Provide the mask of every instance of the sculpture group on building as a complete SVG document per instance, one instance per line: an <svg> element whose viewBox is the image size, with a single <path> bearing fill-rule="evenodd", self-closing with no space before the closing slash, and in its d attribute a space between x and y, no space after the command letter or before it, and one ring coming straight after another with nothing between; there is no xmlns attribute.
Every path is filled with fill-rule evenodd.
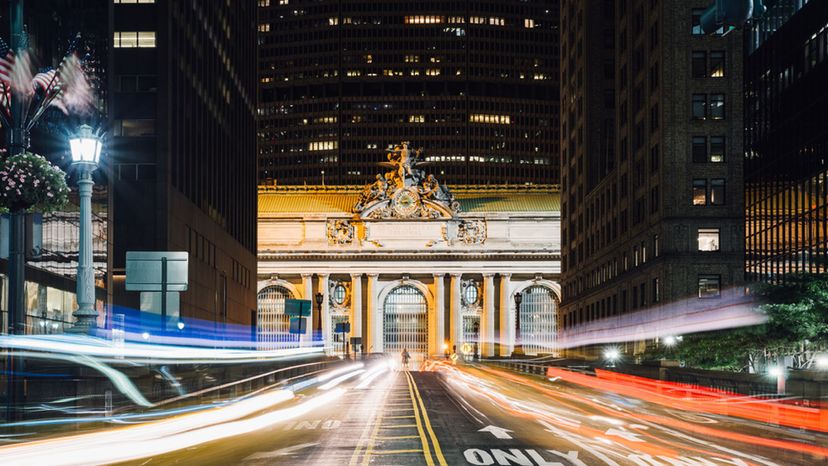
<svg viewBox="0 0 828 466"><path fill-rule="evenodd" d="M411 150L407 141L393 147L387 154L388 161L380 164L392 169L383 174L377 174L374 182L365 186L358 201L352 210L369 218L432 218L451 217L459 211L459 204L449 190L431 174L426 175L425 171L417 167L424 163L420 160L422 149Z"/></svg>

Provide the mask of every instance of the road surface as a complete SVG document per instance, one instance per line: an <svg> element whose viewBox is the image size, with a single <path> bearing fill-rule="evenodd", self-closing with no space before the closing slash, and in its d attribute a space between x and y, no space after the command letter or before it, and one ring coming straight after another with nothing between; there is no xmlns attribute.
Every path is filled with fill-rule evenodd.
<svg viewBox="0 0 828 466"><path fill-rule="evenodd" d="M319 466L417 465L638 466L799 465L828 464L828 435L750 420L686 411L568 382L521 374L485 365L454 366L444 363L429 364L423 371L378 370L376 361L355 372L335 377L325 385L308 388L287 401L276 400L261 411L255 405L243 414L220 421L212 419L187 427L183 434L164 424L157 428L157 440L135 434L112 454L138 449L124 464L270 465L275 464ZM78 464L91 464L106 456L85 458L78 452ZM91 439L66 443L74 449L77 443L90 445L86 452L93 452ZM4 454L11 451L0 447L0 464ZM56 444L54 452L69 451ZM27 464L18 458L10 464ZM49 439L39 449L49 448ZM166 448L153 450L161 442Z"/></svg>

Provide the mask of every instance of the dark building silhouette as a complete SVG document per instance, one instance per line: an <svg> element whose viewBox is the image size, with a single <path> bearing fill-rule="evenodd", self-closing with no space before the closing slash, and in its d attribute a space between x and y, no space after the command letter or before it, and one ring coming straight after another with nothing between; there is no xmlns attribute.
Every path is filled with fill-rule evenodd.
<svg viewBox="0 0 828 466"><path fill-rule="evenodd" d="M124 291L125 252L135 250L190 251L189 290L181 295L182 317L250 325L256 310L254 279L256 267L256 152L255 119L256 93L256 4L253 0L226 2L195 2L180 0L145 2L117 0L110 2L110 34L113 41L108 61L110 94L108 114L113 137L106 154L111 157L110 276L114 304L138 309L138 293Z"/></svg>
<svg viewBox="0 0 828 466"><path fill-rule="evenodd" d="M707 0L642 0L600 1L565 0L562 9L562 201L562 328L574 337L594 327L621 320L627 314L639 311L682 313L710 308L727 293L737 293L743 280L742 93L742 33L703 35L699 22L702 11L711 3ZM627 351L641 352L643 342Z"/></svg>
<svg viewBox="0 0 828 466"><path fill-rule="evenodd" d="M361 184L376 172L376 163L384 159L386 146L406 139L425 150L426 159L434 163L433 171L449 184L522 183L558 183L558 110L559 104L558 23L559 1L478 0L456 1L361 1L259 0L259 181L283 184Z"/></svg>
<svg viewBox="0 0 828 466"><path fill-rule="evenodd" d="M778 1L762 19L754 23L746 35L747 56L745 66L745 114L746 271L749 280L782 281L789 273L824 273L828 268L828 84L828 1Z"/></svg>

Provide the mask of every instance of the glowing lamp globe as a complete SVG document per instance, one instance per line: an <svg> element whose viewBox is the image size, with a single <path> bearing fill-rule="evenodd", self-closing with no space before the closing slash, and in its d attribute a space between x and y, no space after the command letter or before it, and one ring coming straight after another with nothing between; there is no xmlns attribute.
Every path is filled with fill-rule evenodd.
<svg viewBox="0 0 828 466"><path fill-rule="evenodd" d="M102 147L102 142L98 136L92 132L92 128L87 125L82 125L76 135L69 139L73 164L79 164L98 165Z"/></svg>

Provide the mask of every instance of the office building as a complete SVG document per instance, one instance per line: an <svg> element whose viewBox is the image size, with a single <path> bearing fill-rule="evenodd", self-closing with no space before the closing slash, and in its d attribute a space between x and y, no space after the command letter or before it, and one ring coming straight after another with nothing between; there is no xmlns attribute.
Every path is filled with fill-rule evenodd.
<svg viewBox="0 0 828 466"><path fill-rule="evenodd" d="M746 155L745 160L746 232L746 269L748 279L754 281L783 281L788 273L825 273L828 268L828 85L828 1L777 1L763 18L751 25L746 37L745 100Z"/></svg>
<svg viewBox="0 0 828 466"><path fill-rule="evenodd" d="M434 172L449 184L558 184L558 16L559 0L529 2L513 0L420 1L388 0L383 2L287 0L259 0L259 180L271 184L361 184L373 175L388 146L405 139L426 150Z"/></svg>
<svg viewBox="0 0 828 466"><path fill-rule="evenodd" d="M634 313L653 313L665 318L712 307L743 281L742 102L742 33L704 35L699 24L701 13L711 3L707 0L621 0L613 3L572 1L562 3L562 106L561 130L563 195L562 200L562 324L566 341L577 342L579 337L616 327ZM614 54L607 54L609 44L614 42ZM637 345L629 351L641 351L644 345ZM614 118L607 113L614 106ZM604 142L611 138L614 148ZM615 79L611 90L608 79Z"/></svg>

